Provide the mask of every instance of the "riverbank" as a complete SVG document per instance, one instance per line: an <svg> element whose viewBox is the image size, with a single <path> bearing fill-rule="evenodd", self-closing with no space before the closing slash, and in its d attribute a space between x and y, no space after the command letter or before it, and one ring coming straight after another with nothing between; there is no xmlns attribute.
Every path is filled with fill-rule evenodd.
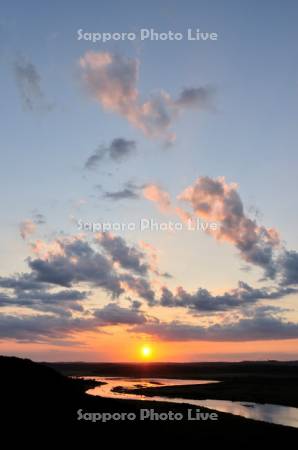
<svg viewBox="0 0 298 450"><path fill-rule="evenodd" d="M212 384L200 385L166 386L158 386L133 389L133 393L150 397L155 396L159 396L173 398L177 397L181 398L202 400L207 399L225 400L266 404L271 404L285 406L298 407L298 398L297 379L291 379L260 377L249 377L233 378ZM128 390L122 389L122 392L129 392Z"/></svg>

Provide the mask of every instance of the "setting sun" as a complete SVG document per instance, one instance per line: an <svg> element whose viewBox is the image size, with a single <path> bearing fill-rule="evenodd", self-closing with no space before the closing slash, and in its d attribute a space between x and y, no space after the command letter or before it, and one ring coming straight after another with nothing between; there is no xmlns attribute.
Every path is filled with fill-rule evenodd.
<svg viewBox="0 0 298 450"><path fill-rule="evenodd" d="M148 358L150 357L152 353L152 349L148 346L143 346L141 349L141 353L144 358Z"/></svg>

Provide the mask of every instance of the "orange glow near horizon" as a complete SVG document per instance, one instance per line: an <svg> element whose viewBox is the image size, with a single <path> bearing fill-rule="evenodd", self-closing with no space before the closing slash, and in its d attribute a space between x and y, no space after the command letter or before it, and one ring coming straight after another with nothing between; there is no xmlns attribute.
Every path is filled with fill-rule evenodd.
<svg viewBox="0 0 298 450"><path fill-rule="evenodd" d="M82 333L77 336L79 344L74 343L71 349L67 346L54 346L49 344L16 342L4 340L0 343L0 354L30 358L36 361L69 361L104 362L178 362L221 361L262 360L272 359L285 360L297 360L298 339L283 340L240 342L182 342L174 342L143 340L132 338L119 330L118 334L103 334L99 336L92 333ZM142 353L145 347L150 348L150 354ZM80 344L83 340L86 344L84 348Z"/></svg>

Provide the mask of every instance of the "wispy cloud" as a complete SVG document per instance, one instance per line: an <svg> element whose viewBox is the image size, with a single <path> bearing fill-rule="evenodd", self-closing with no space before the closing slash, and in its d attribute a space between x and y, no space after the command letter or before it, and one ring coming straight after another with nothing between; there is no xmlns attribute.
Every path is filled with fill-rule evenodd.
<svg viewBox="0 0 298 450"><path fill-rule="evenodd" d="M162 213L167 214L171 214L176 215L184 222L185 222L191 219L191 215L179 206L175 206L172 201L169 193L156 184L152 183L144 186L142 190L144 198L156 204L158 208Z"/></svg>
<svg viewBox="0 0 298 450"><path fill-rule="evenodd" d="M32 220L28 219L29 220L22 221L19 225L19 229L21 237L25 240L35 232L36 228L36 222L35 224Z"/></svg>
<svg viewBox="0 0 298 450"><path fill-rule="evenodd" d="M102 197L105 199L114 201L129 200L135 200L140 199L141 193L144 188L145 185L139 185L133 182L129 181L122 185L122 187L117 190L112 191L104 190L104 189L101 185L97 185L96 188L102 193Z"/></svg>
<svg viewBox="0 0 298 450"><path fill-rule="evenodd" d="M23 58L18 58L14 63L13 67L22 102L24 110L35 111L50 111L53 109L53 105L48 102L42 89L41 84L41 76L38 71L35 65L31 62Z"/></svg>
<svg viewBox="0 0 298 450"><path fill-rule="evenodd" d="M116 138L107 146L102 145L98 147L93 154L90 155L85 163L85 169L92 169L96 168L101 161L108 160L116 162L120 162L126 159L133 154L136 150L136 142L132 140L127 140L123 138Z"/></svg>

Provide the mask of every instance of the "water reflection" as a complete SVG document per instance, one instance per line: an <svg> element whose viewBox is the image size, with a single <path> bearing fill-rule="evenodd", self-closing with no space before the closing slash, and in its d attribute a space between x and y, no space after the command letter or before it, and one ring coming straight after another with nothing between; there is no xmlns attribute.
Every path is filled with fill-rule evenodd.
<svg viewBox="0 0 298 450"><path fill-rule="evenodd" d="M140 379L112 377L108 378L100 377L83 377L86 379L94 379L106 384L87 390L87 394L109 398L128 399L159 401L170 403L186 403L193 406L210 408L217 411L224 412L256 420L298 428L298 408L267 404L259 404L247 402L239 402L220 400L199 400L179 398L171 398L159 396L147 397L133 393L133 389L137 387L153 387L157 385L168 386L194 385L216 383L218 381L204 380L196 380L164 379L159 378L149 379ZM131 389L131 393L113 391L113 389L120 386L126 389Z"/></svg>

